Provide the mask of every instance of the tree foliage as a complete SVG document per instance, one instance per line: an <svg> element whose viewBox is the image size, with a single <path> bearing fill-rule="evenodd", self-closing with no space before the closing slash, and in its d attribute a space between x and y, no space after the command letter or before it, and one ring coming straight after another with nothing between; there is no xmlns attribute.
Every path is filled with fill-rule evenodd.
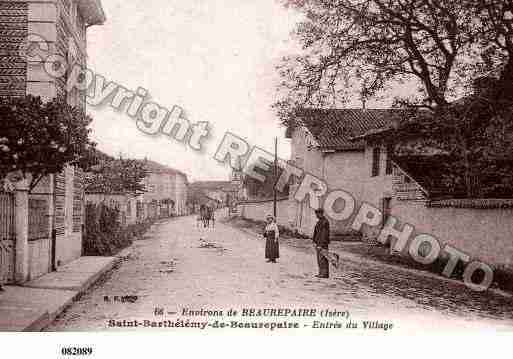
<svg viewBox="0 0 513 359"><path fill-rule="evenodd" d="M97 157L97 163L85 177L85 187L87 192L112 193L124 193L137 194L145 191L143 180L147 175L146 165L143 160L127 159L120 158L116 159L98 152Z"/></svg>
<svg viewBox="0 0 513 359"><path fill-rule="evenodd" d="M295 57L286 58L279 69L282 78L280 99L274 106L283 124L292 127L304 107L336 107L359 95L363 101L382 92L390 86L415 83L418 87L412 89L410 96L394 99L395 105L412 110L392 140L412 151L411 138L417 138L416 151L428 150L447 154L454 159L448 172L449 182L464 187L468 197L487 195L513 196L513 149L512 145L513 69L513 0L285 0L285 4L303 13L305 18L297 27L295 34L303 46L303 53ZM477 92L473 92L476 79L481 81ZM489 82L483 85L483 78Z"/></svg>
<svg viewBox="0 0 513 359"><path fill-rule="evenodd" d="M120 213L118 209L108 207L104 204L98 204L88 203L85 207L85 231L84 238L82 242L83 250L83 254L87 256L111 256L115 255L122 249L132 244L133 239L141 239L144 233L148 231L154 221L148 220L142 223L133 224L126 226L121 225Z"/></svg>
<svg viewBox="0 0 513 359"><path fill-rule="evenodd" d="M505 99L498 93L502 90L493 82L488 84L488 90L476 95L470 96L437 110L434 114L418 114L403 122L402 126L395 132L392 140L396 143L396 153L411 154L427 154L435 152L446 155L449 160L445 163L446 171L443 177L451 193L462 189L467 197L513 197L513 114L511 101Z"/></svg>
<svg viewBox="0 0 513 359"><path fill-rule="evenodd" d="M293 118L294 109L308 106L323 107L340 104L357 95L365 99L376 94L388 85L414 80L418 87L417 92L409 98L396 99L400 103L431 108L445 106L476 78L485 74L500 77L503 86L510 88L513 73L512 12L512 0L464 0L460 1L442 0L285 0L286 5L299 9L306 17L298 26L295 34L303 46L303 53L298 56L286 58L280 69L283 81L280 88L283 92L282 98L276 105L279 115L285 123Z"/></svg>
<svg viewBox="0 0 513 359"><path fill-rule="evenodd" d="M0 180L4 180L10 173L18 174L20 178L31 179L29 189L32 190L42 178L48 175L61 172L65 165L74 165L86 170L90 164L95 145L89 138L90 131L88 127L92 120L82 110L72 107L62 98L57 98L49 102L44 103L39 97L27 96L22 98L4 99L0 100Z"/></svg>
<svg viewBox="0 0 513 359"><path fill-rule="evenodd" d="M194 188L192 191L188 192L187 198L187 202L188 204L196 207L209 202L209 198L206 191L203 189L198 188Z"/></svg>
<svg viewBox="0 0 513 359"><path fill-rule="evenodd" d="M267 171L260 169L256 170L259 174L265 177L265 181L262 182L257 179L247 175L244 175L243 180L243 186L247 189L247 193L250 198L257 199L268 199L272 198L274 194L274 190L277 179L279 179L284 169L278 168L278 172L275 177L272 168ZM278 197L288 196L289 190L289 185L287 184L282 192L278 192Z"/></svg>

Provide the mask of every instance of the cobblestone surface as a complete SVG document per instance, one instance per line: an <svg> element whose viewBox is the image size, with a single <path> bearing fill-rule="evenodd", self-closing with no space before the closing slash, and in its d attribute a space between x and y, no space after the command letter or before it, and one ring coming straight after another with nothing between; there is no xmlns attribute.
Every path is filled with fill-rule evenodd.
<svg viewBox="0 0 513 359"><path fill-rule="evenodd" d="M513 330L513 300L490 294L475 293L464 287L375 264L345 261L340 271L332 272L331 279L318 279L313 276L317 271L313 248L305 241L292 246L282 243L280 250L281 257L276 265L264 261L264 241L223 224L217 224L215 229L197 228L194 218L184 217L162 224L146 239L135 243L129 256L112 272L83 296L48 328L49 331L112 330L108 325L109 320L137 320L152 319L155 308L160 307L171 313L169 319L176 320L184 308L223 310L253 307L260 308L281 307L330 309L349 312L351 320L376 320L394 324L394 330L450 331L471 330ZM132 302L114 301L114 297L138 297Z"/></svg>

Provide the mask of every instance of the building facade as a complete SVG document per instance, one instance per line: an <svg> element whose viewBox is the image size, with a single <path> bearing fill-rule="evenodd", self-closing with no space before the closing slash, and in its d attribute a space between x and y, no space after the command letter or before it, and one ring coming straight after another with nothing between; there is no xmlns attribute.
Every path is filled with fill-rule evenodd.
<svg viewBox="0 0 513 359"><path fill-rule="evenodd" d="M378 133L370 133L362 137L366 142L366 152L365 167L372 169L363 181L365 183L364 194L365 201L380 209L382 218L380 225L372 227L364 225L362 232L368 238L376 238L392 215L395 219L395 229L402 232L407 224L414 229L404 247L404 255L408 255L407 251L412 240L419 234L429 234L440 242L442 259L447 259L448 255L442 248L449 246L467 254L471 260L480 260L496 268L513 268L513 246L511 246L511 237L513 233L513 200L497 198L466 198L465 194L456 189L449 190L443 184L443 177L448 170L444 163L450 163L450 157L429 150L423 155L407 155L391 154L388 143L395 129L384 129ZM397 237L389 236L391 248L395 248Z"/></svg>
<svg viewBox="0 0 513 359"><path fill-rule="evenodd" d="M190 198L197 201L194 205L206 204L203 201L214 201L211 203L217 203L218 206L227 206L234 202L236 202L240 199L241 189L241 183L234 181L197 181L190 184L191 192L196 193L198 198Z"/></svg>
<svg viewBox="0 0 513 359"><path fill-rule="evenodd" d="M19 97L27 95L40 96L45 102L57 96L64 96L70 105L79 107L85 110L85 95L75 91L67 92L66 83L69 72L57 79L48 75L44 65L44 59L37 61L30 61L20 56L20 49L28 38L33 45L47 50L48 54L58 55L67 60L69 66L76 64L85 66L87 57L87 30L89 26L102 24L106 19L100 0L68 0L26 1L13 0L0 2L0 97ZM62 173L50 176L42 180L35 189L28 193L27 181L18 181L14 194L3 193L4 203L10 203L8 197L12 196L16 205L13 220L3 220L10 223L9 236L3 235L2 243L9 237L13 243L10 251L3 250L1 265L7 282L16 282L21 283L51 271L60 265L67 263L81 256L84 204L84 195L82 175L78 169L68 166Z"/></svg>
<svg viewBox="0 0 513 359"><path fill-rule="evenodd" d="M168 203L172 203L172 214L177 216L186 215L188 211L187 203L188 189L189 185L187 175L180 171L153 161L146 161L146 168L148 173L144 181L145 188L144 199L144 203L155 203L159 208L166 207Z"/></svg>
<svg viewBox="0 0 513 359"><path fill-rule="evenodd" d="M393 110L351 109L329 110L316 110L312 109L304 111L302 117L297 119L297 125L288 127L286 137L291 139L291 164L320 179L324 180L328 185L330 190L341 189L351 194L358 202L372 200L373 204L375 198L372 192L372 182L389 180L382 174L370 177L372 168L367 165L370 154L363 141L353 141L352 138L371 130L383 127L393 122L398 114ZM292 199L299 186L299 180L290 187L291 203L289 213L289 224L303 234L310 236L317 220L313 210L310 206L308 199L300 203ZM344 234L350 231L348 222L332 222L331 226L333 234ZM386 156L381 156L379 161L386 161Z"/></svg>

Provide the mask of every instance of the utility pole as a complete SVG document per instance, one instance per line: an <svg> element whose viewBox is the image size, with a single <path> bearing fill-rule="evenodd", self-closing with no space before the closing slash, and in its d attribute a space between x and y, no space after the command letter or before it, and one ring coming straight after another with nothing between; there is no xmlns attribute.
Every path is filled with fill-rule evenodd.
<svg viewBox="0 0 513 359"><path fill-rule="evenodd" d="M273 209L273 214L276 220L277 220L277 191L276 186L278 179L278 158L277 154L278 146L278 139L279 138L275 137L275 151L274 172L274 183L273 190L274 194Z"/></svg>

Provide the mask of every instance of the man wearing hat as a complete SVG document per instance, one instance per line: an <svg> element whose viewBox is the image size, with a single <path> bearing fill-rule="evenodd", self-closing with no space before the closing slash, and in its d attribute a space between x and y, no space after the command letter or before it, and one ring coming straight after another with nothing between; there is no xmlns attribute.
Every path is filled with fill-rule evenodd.
<svg viewBox="0 0 513 359"><path fill-rule="evenodd" d="M319 266L319 274L315 277L322 278L329 278L329 264L328 260L322 253L323 248L327 252L330 240L330 232L329 223L327 219L325 218L323 209L316 209L315 213L318 219L314 231L312 239L316 246L318 266Z"/></svg>

